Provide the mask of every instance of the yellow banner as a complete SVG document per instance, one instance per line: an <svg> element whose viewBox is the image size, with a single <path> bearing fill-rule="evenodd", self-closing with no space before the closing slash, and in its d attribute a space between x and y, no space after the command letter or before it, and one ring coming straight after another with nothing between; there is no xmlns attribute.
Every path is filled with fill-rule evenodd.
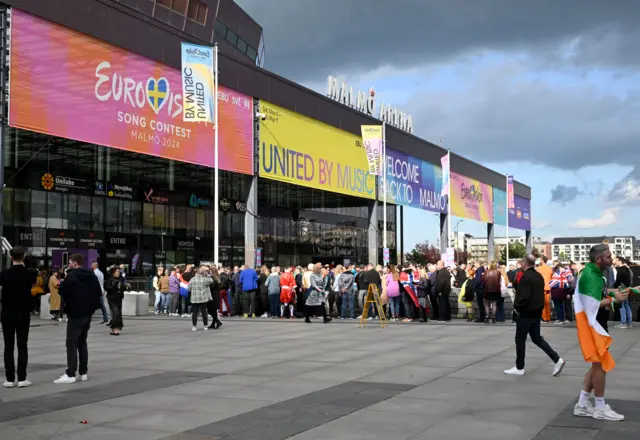
<svg viewBox="0 0 640 440"><path fill-rule="evenodd" d="M374 175L379 176L383 175L381 164L381 160L383 147L383 129L381 125L376 126L366 125L362 125L361 128L363 142L368 162L369 172Z"/></svg>
<svg viewBox="0 0 640 440"><path fill-rule="evenodd" d="M371 199L375 199L375 177L369 173L369 165L360 136L354 135L265 101L260 101L260 112L266 116L265 120L260 122L260 151L259 164L260 176L297 185Z"/></svg>

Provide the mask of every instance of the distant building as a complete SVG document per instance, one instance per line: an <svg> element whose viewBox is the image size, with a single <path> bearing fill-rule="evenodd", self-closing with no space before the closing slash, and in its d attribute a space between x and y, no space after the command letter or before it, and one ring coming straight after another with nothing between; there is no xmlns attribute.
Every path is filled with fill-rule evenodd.
<svg viewBox="0 0 640 440"><path fill-rule="evenodd" d="M467 239L467 250L469 254L469 259L474 260L480 259L481 260L488 261L488 237L477 238L473 237ZM500 256L500 252L506 245L507 241L506 237L495 237L494 240L495 253L496 259ZM532 237L532 247L543 253L544 252L544 248L542 239L538 237ZM519 236L515 237L509 237L508 240L509 244L517 243L521 243L526 246L526 236Z"/></svg>
<svg viewBox="0 0 640 440"><path fill-rule="evenodd" d="M598 236L596 237L557 237L553 239L551 253L553 260L581 262L587 262L589 259L589 251L592 246L606 242L609 244L613 256L621 256L633 260L640 260L640 244L634 236Z"/></svg>

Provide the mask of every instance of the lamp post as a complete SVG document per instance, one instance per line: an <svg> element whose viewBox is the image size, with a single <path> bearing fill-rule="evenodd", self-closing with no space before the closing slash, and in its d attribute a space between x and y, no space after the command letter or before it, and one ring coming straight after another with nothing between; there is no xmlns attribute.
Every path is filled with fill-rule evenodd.
<svg viewBox="0 0 640 440"><path fill-rule="evenodd" d="M463 219L459 219L456 224L455 227L455 245L456 251L458 248L458 230L459 224L463 222L464 221ZM459 258L459 253L458 255L457 261L458 265L460 263Z"/></svg>

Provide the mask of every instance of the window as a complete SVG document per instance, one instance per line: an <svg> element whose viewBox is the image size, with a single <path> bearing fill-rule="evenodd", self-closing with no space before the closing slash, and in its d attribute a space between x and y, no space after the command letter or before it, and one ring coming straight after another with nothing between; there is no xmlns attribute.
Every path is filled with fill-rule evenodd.
<svg viewBox="0 0 640 440"><path fill-rule="evenodd" d="M181 14L182 15L186 15L187 9L188 0L157 0L157 3L172 10Z"/></svg>
<svg viewBox="0 0 640 440"><path fill-rule="evenodd" d="M187 16L188 18L197 22L203 25L206 23L206 18L208 10L208 6L204 3L198 0L190 0L188 7Z"/></svg>
<svg viewBox="0 0 640 440"><path fill-rule="evenodd" d="M215 35L216 34L223 38L226 38L226 34L228 29L227 26L218 20L216 20L214 28Z"/></svg>
<svg viewBox="0 0 640 440"><path fill-rule="evenodd" d="M226 38L231 44L235 46L237 43L238 38L237 34L232 31L233 30L228 29Z"/></svg>
<svg viewBox="0 0 640 440"><path fill-rule="evenodd" d="M248 45L247 44L242 38L238 38L237 44L236 46L242 53L246 53Z"/></svg>

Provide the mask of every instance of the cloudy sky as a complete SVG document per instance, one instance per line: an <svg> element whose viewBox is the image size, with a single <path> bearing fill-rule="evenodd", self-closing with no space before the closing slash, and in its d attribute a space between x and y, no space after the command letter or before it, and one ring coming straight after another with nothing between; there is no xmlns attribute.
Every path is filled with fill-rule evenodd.
<svg viewBox="0 0 640 440"><path fill-rule="evenodd" d="M379 98L413 114L415 135L437 143L442 137L447 148L502 173L509 173L532 188L532 213L535 236L630 234L640 236L637 218L640 213L640 30L640 1L624 0L397 0L390 2L375 0L236 0L264 28L266 68L325 94L327 74L341 77L355 88L365 90L373 86ZM431 230L420 227L405 235L405 247L437 235L435 220ZM405 209L406 226L425 224L424 217L433 215L413 209ZM459 229L479 236L484 233L484 225L466 219Z"/></svg>

